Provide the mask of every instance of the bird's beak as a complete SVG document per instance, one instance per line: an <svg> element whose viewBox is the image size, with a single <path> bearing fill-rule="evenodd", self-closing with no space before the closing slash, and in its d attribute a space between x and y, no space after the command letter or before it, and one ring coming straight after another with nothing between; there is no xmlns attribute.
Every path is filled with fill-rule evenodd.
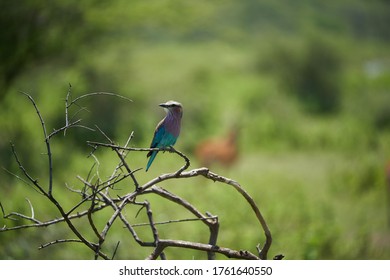
<svg viewBox="0 0 390 280"><path fill-rule="evenodd" d="M166 103L162 103L158 105L162 107L164 108L167 108L168 107Z"/></svg>

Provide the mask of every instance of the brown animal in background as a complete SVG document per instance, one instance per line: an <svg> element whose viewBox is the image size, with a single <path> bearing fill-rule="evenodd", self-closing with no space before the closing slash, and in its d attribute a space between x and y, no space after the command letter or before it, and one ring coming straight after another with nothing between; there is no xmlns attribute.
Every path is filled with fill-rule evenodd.
<svg viewBox="0 0 390 280"><path fill-rule="evenodd" d="M230 166L237 160L238 156L238 148L237 141L238 131L236 128L232 128L226 137L222 138L208 139L198 144L195 150L195 155L201 165L208 167L212 164L217 162L222 165L226 167Z"/></svg>

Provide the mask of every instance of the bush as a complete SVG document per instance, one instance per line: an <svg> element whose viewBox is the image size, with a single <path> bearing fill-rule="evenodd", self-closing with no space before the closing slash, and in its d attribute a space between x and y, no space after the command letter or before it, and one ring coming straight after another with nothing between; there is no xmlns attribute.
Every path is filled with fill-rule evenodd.
<svg viewBox="0 0 390 280"><path fill-rule="evenodd" d="M281 43L272 46L271 54L267 56L266 60L260 64L261 70L271 71L272 74L276 76L283 90L297 97L307 111L314 113L330 113L338 110L341 102L341 89L340 85L342 70L342 59L337 49L326 39L319 37L313 37L305 41L303 46L299 44L295 45L290 44L288 45Z"/></svg>

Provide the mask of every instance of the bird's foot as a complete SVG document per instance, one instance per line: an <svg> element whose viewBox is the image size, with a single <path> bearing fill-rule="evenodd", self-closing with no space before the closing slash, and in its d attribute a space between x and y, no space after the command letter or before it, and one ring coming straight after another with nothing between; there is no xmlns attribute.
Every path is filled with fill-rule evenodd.
<svg viewBox="0 0 390 280"><path fill-rule="evenodd" d="M174 153L175 152L175 148L174 150L173 146L168 146L163 148L162 149L163 153L167 152L166 151L170 153Z"/></svg>

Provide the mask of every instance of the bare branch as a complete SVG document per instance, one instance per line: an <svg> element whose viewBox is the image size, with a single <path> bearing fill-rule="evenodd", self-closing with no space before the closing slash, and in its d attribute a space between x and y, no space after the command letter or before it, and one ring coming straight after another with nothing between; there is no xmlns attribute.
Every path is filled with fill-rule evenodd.
<svg viewBox="0 0 390 280"><path fill-rule="evenodd" d="M52 245L64 243L69 243L74 242L79 243L83 243L81 240L77 239L58 239L60 240L55 240L51 242L44 244L43 244L37 248L39 249L43 249Z"/></svg>
<svg viewBox="0 0 390 280"><path fill-rule="evenodd" d="M30 182L22 178L16 174L4 168L2 169L11 175L33 189L34 191L40 194L42 194L41 192L34 187L34 185L31 185ZM11 143L11 148L12 146L12 141Z"/></svg>
<svg viewBox="0 0 390 280"><path fill-rule="evenodd" d="M0 208L3 214L3 217L7 216L6 215L2 204L0 201Z"/></svg>
<svg viewBox="0 0 390 280"><path fill-rule="evenodd" d="M146 199L144 202L132 202L135 204L142 205L146 208L146 212L148 217L150 227L153 234L154 242L155 245L158 242L159 238L158 232L154 222L153 220L153 216L150 204Z"/></svg>
<svg viewBox="0 0 390 280"><path fill-rule="evenodd" d="M51 148L46 129L45 123L43 118L39 110L35 101L32 97L32 96L24 92L20 92L23 94L28 97L28 98L31 102L33 105L40 120L43 131L45 141L46 145L48 159L49 175L49 182L48 195L51 196L52 194L53 178L53 174L52 157Z"/></svg>
<svg viewBox="0 0 390 280"><path fill-rule="evenodd" d="M21 163L15 149L15 147L13 143L11 143L11 146L12 152L17 163L20 169L28 180L35 186L40 193L46 196L46 192L44 190L38 183L37 179L33 179Z"/></svg>
<svg viewBox="0 0 390 280"><path fill-rule="evenodd" d="M96 191L93 191L93 193L91 197L91 205L89 209L88 208L88 213L87 215L89 223L93 231L98 238L99 240L99 246L97 247L100 247L104 240L104 237L100 235L100 234L97 229L94 222L93 223L92 213L93 213L96 206L96 204L95 199L97 194Z"/></svg>
<svg viewBox="0 0 390 280"><path fill-rule="evenodd" d="M69 123L69 120L68 115L69 117L68 110L69 107L68 104L71 93L71 87L72 87L70 83L69 82L69 86L65 101L65 127L67 127ZM66 134L66 128L64 131L64 137Z"/></svg>
<svg viewBox="0 0 390 280"><path fill-rule="evenodd" d="M123 155L121 151L122 150L129 150L132 148L127 148L128 143L129 143L133 136L133 133L130 135L126 143L125 147L122 147L115 145L113 141L97 126L96 125L97 128L106 139L110 142L110 146L117 154L121 161L121 163L126 169L129 174L133 174L132 170L130 168L125 160L126 155ZM134 183L136 189L138 189L139 185L138 181L137 180L134 175L131 175L131 177ZM90 145L99 146L99 144L95 142L86 141Z"/></svg>
<svg viewBox="0 0 390 280"><path fill-rule="evenodd" d="M46 137L49 139L51 138L62 131L64 131L65 134L66 132L66 130L72 127L78 127L86 129L91 131L95 131L94 129L81 125L78 124L81 122L81 119L79 119L73 122L68 123L64 126L58 129L56 129Z"/></svg>
<svg viewBox="0 0 390 280"><path fill-rule="evenodd" d="M137 243L142 246L154 246L154 242L143 242L138 236L136 232L121 212L121 209L125 206L129 199L125 198L123 199L125 200L121 200L122 202L120 206L122 207L120 208L118 207L111 198L103 193L99 193L105 198L107 202L115 211L111 218L107 223L111 222L112 224L111 220L115 220L118 215L119 217L125 226L129 231Z"/></svg>
<svg viewBox="0 0 390 280"><path fill-rule="evenodd" d="M8 227L4 226L4 227L0 229L0 233L2 231L10 231L29 228L35 228L46 227L59 223L66 221L64 217L62 217L43 222L41 222L32 224L28 224L12 227ZM5 215L3 207L1 207L4 215L5 220L6 219L17 220L9 216L14 215L27 220L31 220L31 218L25 215L15 212L11 212L10 214L6 215ZM68 218L70 220L84 217L88 214L88 210L84 210L86 211L79 212L73 215L69 215ZM94 212L97 212L109 206L104 204L99 206L94 209ZM33 220L33 222L37 222L38 220L37 221Z"/></svg>
<svg viewBox="0 0 390 280"><path fill-rule="evenodd" d="M115 247L111 260L114 260L115 257L120 244L120 241L118 241Z"/></svg>
<svg viewBox="0 0 390 280"><path fill-rule="evenodd" d="M34 213L34 209L29 199L27 198L25 198L29 205L31 210L31 219L35 220L34 217L35 216Z"/></svg>
<svg viewBox="0 0 390 280"><path fill-rule="evenodd" d="M17 220L17 219L11 217L15 216L18 217L22 219L28 220L33 222L36 224L40 224L42 223L38 220L34 218L34 209L29 199L26 198L26 200L28 203L30 207L31 211L31 217L24 215L20 213L14 212L8 213L10 214L5 214L4 210L1 204L0 202L0 204L3 214L4 219Z"/></svg>
<svg viewBox="0 0 390 280"><path fill-rule="evenodd" d="M212 218L214 218L214 222L209 225L210 236L209 239L209 244L212 246L216 246L219 232L219 224L218 217L214 216L207 212L206 211L206 215ZM209 251L207 252L208 256L209 261L210 260L214 260L215 258L215 252Z"/></svg>
<svg viewBox="0 0 390 280"><path fill-rule="evenodd" d="M211 216L213 217L199 218L189 218L173 220L169 220L161 222L154 222L154 225L166 225L174 223L190 222L197 221L211 220L215 220L218 218L215 216ZM148 226L151 224L149 223L139 223L137 224L132 224L132 227L137 227Z"/></svg>
<svg viewBox="0 0 390 280"><path fill-rule="evenodd" d="M106 92L93 92L95 93L90 93L82 95L76 98L69 103L68 108L73 104L74 104L78 101L84 98L90 97L93 96L101 95L112 96L120 98L125 100L129 102L133 102L132 100L124 96L118 94Z"/></svg>
<svg viewBox="0 0 390 280"><path fill-rule="evenodd" d="M42 222L36 218L34 208L31 202L26 198L30 208L31 216L15 212L6 214L2 204L0 206L4 218L12 220L20 219L28 224L11 227L3 226L0 232L36 227L45 227L64 222L77 238L73 239L58 239L42 245L39 249L62 243L82 243L94 252L95 258L111 259L102 251L103 244L108 238L108 234L116 221L120 223L128 230L132 237L141 247L153 247L153 252L146 258L151 259L167 259L164 250L169 247L197 250L207 252L208 259L215 259L217 253L230 258L259 260L267 258L267 254L272 242L271 234L266 222L253 198L235 181L212 172L206 168L187 170L190 166L190 160L185 154L171 147L161 149L157 148L134 148L129 146L134 134L132 131L124 146L119 146L96 125L97 129L109 143L102 143L91 141L86 143L94 149L89 155L95 160L86 177L76 176L83 185L79 190L71 189L65 184L68 189L80 195L81 199L73 204L66 212L64 207L53 195L53 171L51 147L51 139L63 131L65 136L68 128L75 127L80 127L93 130L82 125L80 119L73 121L69 118L70 108L74 105L80 108L72 117L76 116L83 108L77 103L82 99L99 95L115 96L131 102L128 98L113 93L99 92L91 93L80 96L72 100L71 93L71 86L70 84L65 101L65 125L49 134L47 132L44 120L33 98L29 94L22 92L28 98L34 107L40 121L46 146L49 170L48 175L49 179L48 188L44 187L34 179L24 167L16 152L14 145L11 143L12 152L20 170L26 179L20 177L8 171L48 199L58 210L61 217ZM239 251L224 247L216 246L219 232L219 222L218 217L207 212L203 214L192 204L181 197L158 186L162 183L174 179L191 178L201 176L209 180L231 186L240 194L251 207L265 234L265 242L263 247L257 246L258 256L248 251ZM184 165L174 172L162 174L140 185L135 173L142 168L132 170L126 158L130 152L145 152L147 151L168 151L176 154L183 159ZM160 239L157 227L164 224L200 221L208 227L210 233L207 244L182 240ZM159 222L155 222L151 203L147 200L139 201L140 195L145 196L154 194L164 199L175 203L195 218L177 219L179 220L169 219ZM97 147L105 147L114 150L119 160L108 177L103 179L100 175L100 163L95 153ZM145 208L148 223L131 224L124 214L124 210L127 205L142 205L137 214ZM124 182L129 176L135 186L134 191L121 196L112 196L118 190L117 183ZM74 219L82 219L97 238L97 243L89 241L81 232ZM100 217L96 215L103 209L111 211L111 215L105 223L103 229L99 230L95 223ZM145 241L140 238L134 228L148 226L154 240ZM111 260L116 255L120 242L118 241L114 249Z"/></svg>
<svg viewBox="0 0 390 280"><path fill-rule="evenodd" d="M150 192L157 194L160 196L165 198L182 206L194 215L199 219L201 219L206 225L210 225L212 222L208 221L210 220L199 211L191 204L187 201L180 197L174 194L173 194L166 190L162 188L158 187L154 185L155 186L152 186L150 190L146 190L141 194L146 194Z"/></svg>
<svg viewBox="0 0 390 280"><path fill-rule="evenodd" d="M182 206L197 217L209 227L210 234L209 241L209 245L216 245L218 235L219 227L218 218L207 213L205 214L209 217L204 216L201 212L197 210L194 206L184 199L165 190L154 185L149 190L145 190L144 194L150 192L157 194L161 196ZM208 259L212 260L215 259L215 253L211 251L208 251Z"/></svg>
<svg viewBox="0 0 390 280"><path fill-rule="evenodd" d="M174 178L188 178L201 175L206 178L233 186L245 199L250 205L262 227L265 233L266 241L260 254L261 259L267 259L267 254L272 242L271 234L267 224L259 209L251 196L235 181L212 172L211 172L206 168L202 168L191 170L185 173L184 171L189 165L189 160L187 161L187 157L172 148L172 150L182 157L186 160L186 164L180 169L177 172L173 173L164 174L160 176L153 179L137 189L137 193L136 194L130 194L129 198L139 193L142 193L149 188L163 181ZM140 151L161 150L159 149L129 148L120 147L113 144L109 144L94 142L88 142L91 144L99 146L103 146L112 148L116 150L119 149L123 149L133 151Z"/></svg>
<svg viewBox="0 0 390 280"><path fill-rule="evenodd" d="M227 184L233 186L245 199L250 205L262 227L264 231L266 237L266 241L259 255L261 259L267 259L267 254L272 242L271 233L265 220L258 207L251 196L235 181L219 175L209 171L209 172L201 174L209 179Z"/></svg>
<svg viewBox="0 0 390 280"><path fill-rule="evenodd" d="M49 199L57 208L61 214L67 224L71 230L75 233L77 237L85 243L90 249L95 250L96 246L83 237L79 231L77 229L72 223L68 216L65 212L62 207L54 197L49 192L45 192L45 190L39 185L37 180L32 178L27 172L21 163L17 155L13 144L11 145L14 156L20 168L29 181L33 183L41 193ZM19 226L8 229L4 228L0 231L3 231L14 230L29 227L27 226ZM100 252L99 255L107 260L108 258L104 253ZM48 141L50 140L46 140L44 141Z"/></svg>
<svg viewBox="0 0 390 280"><path fill-rule="evenodd" d="M165 248L170 247L184 248L197 250L209 252L209 251L217 253L224 255L229 258L243 259L250 260L258 260L260 258L250 252L246 251L238 251L227 248L200 243L180 240L174 240L164 239L159 241L156 247L152 253L146 259L152 260L157 259L158 256L163 252Z"/></svg>
<svg viewBox="0 0 390 280"><path fill-rule="evenodd" d="M174 178L188 178L202 175L206 178L233 186L245 199L250 205L262 227L264 231L266 237L266 241L261 252L260 259L267 259L267 254L272 242L271 234L267 224L259 209L251 196L235 181L225 177L219 175L210 171L206 168L198 168L200 169L195 169L185 172L179 173L181 174L173 173L163 174L156 178L143 185L139 190L142 193L147 189L163 181Z"/></svg>

